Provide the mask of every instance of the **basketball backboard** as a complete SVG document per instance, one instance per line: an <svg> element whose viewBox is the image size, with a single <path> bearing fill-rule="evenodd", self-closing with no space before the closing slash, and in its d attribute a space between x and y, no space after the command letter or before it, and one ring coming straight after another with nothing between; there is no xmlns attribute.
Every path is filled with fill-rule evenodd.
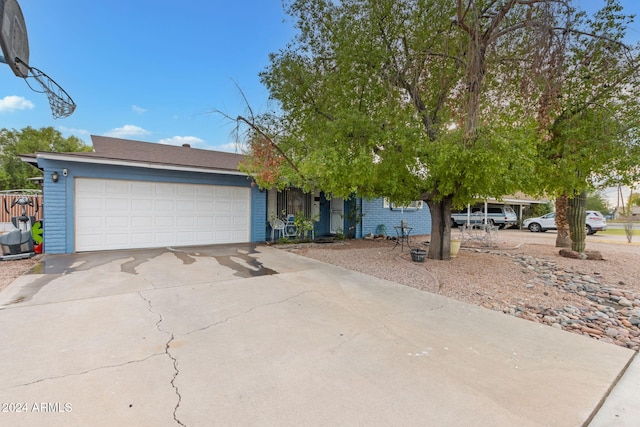
<svg viewBox="0 0 640 427"><path fill-rule="evenodd" d="M0 0L0 45L4 59L16 76L24 78L28 77L29 51L28 40L25 23L21 8L16 0ZM15 61L17 57L21 61Z"/></svg>
<svg viewBox="0 0 640 427"><path fill-rule="evenodd" d="M26 26L23 14L17 0L0 0L0 44L1 50L0 61L8 64L16 76L24 78L30 88L38 93L46 93L54 118L67 117L74 112L76 105L68 94L52 79L42 71L29 65L29 50ZM29 78L35 79L42 89L40 91L29 84Z"/></svg>

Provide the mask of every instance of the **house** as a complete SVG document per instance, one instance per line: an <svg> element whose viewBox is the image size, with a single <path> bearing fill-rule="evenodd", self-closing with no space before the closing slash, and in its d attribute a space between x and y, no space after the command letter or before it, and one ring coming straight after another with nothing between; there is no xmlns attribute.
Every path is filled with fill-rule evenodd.
<svg viewBox="0 0 640 427"><path fill-rule="evenodd" d="M94 152L61 153L39 152L32 156L22 156L22 160L37 166L44 172L44 251L51 254L89 251L261 241L265 239L266 198L244 173L238 171L238 163L243 159L242 155L209 151L184 146L180 147L96 136L92 136Z"/></svg>
<svg viewBox="0 0 640 427"><path fill-rule="evenodd" d="M290 214L302 213L315 218L314 227L316 236L351 232L356 237L385 232L392 237L395 233L393 227L404 220L414 228L412 235L430 233L430 215L420 202L406 208L397 208L382 199L371 200L355 199L351 201L327 197L323 193L305 194L295 188L283 191L261 191L246 174L237 170L243 155L198 149L185 145L180 147L92 135L93 152L54 153L45 151L20 157L43 171L44 217L44 252L51 254L91 251L251 242L261 242L270 237L269 216L283 212ZM357 212L362 214L360 222L350 221Z"/></svg>
<svg viewBox="0 0 640 427"><path fill-rule="evenodd" d="M370 235L376 235L385 234L392 237L397 235L395 227L399 227L403 220L412 228L411 235L429 234L431 230L431 217L428 207L421 201L416 201L405 207L395 206L385 198L365 199L355 197L349 200L331 197L322 192L317 192L313 194L305 193L295 187L278 192L274 190L268 190L267 207L268 218L280 217L301 212L305 217L314 218L314 236L323 236L343 234L348 237L360 238Z"/></svg>

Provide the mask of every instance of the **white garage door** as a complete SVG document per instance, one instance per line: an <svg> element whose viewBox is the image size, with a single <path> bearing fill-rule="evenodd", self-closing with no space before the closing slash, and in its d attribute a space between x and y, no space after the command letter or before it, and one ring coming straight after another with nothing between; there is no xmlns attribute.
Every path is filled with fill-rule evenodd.
<svg viewBox="0 0 640 427"><path fill-rule="evenodd" d="M75 182L75 251L81 251L197 245L248 242L250 238L250 189L239 187L100 179L78 178Z"/></svg>

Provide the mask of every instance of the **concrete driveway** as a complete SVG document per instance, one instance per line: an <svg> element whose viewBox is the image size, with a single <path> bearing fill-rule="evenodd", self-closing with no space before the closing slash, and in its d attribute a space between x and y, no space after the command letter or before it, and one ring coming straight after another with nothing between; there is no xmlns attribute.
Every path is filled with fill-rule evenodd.
<svg viewBox="0 0 640 427"><path fill-rule="evenodd" d="M34 273L22 276L0 294L0 424L15 426L225 426L229 425L282 426L577 426L587 424L636 353L629 350L350 271L265 246L236 245L47 256ZM620 412L613 408L599 425L620 419Z"/></svg>

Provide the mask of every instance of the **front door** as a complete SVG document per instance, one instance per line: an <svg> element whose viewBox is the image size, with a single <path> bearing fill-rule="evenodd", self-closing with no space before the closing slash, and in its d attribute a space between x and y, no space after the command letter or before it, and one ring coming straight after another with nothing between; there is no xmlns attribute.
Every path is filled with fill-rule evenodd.
<svg viewBox="0 0 640 427"><path fill-rule="evenodd" d="M344 198L332 198L330 202L330 233L333 234L344 233Z"/></svg>

